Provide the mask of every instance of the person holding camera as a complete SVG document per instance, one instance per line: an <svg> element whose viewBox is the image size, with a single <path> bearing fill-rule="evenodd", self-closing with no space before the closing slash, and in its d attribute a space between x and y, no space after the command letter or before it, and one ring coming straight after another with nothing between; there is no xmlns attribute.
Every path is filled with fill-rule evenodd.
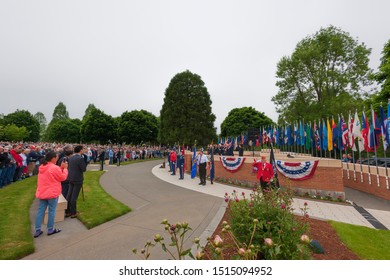
<svg viewBox="0 0 390 280"><path fill-rule="evenodd" d="M62 162L60 167L56 165L58 158L57 152L48 152L40 165L38 174L36 196L40 200L35 221L35 229L34 238L39 237L43 232L41 228L42 223L45 213L47 207L48 209L47 235L58 234L61 230L54 227L55 218L58 199L61 193L61 182L67 178L68 174L68 162Z"/></svg>
<svg viewBox="0 0 390 280"><path fill-rule="evenodd" d="M69 163L68 162L69 157L73 154L73 146L69 144L68 144L64 146L62 151L60 152L59 157L56 164L60 167L63 162ZM62 195L66 198L68 193L69 187L69 182L68 177L67 179L61 182L62 190Z"/></svg>

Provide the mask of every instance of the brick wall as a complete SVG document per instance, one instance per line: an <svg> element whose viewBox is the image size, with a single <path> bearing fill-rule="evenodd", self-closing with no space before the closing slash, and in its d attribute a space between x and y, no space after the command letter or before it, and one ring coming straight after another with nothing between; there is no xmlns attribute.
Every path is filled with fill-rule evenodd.
<svg viewBox="0 0 390 280"><path fill-rule="evenodd" d="M278 172L278 177L282 186L289 186L295 188L310 190L315 190L327 192L336 192L337 194L344 193L344 189L341 166L339 167L325 166L318 165L314 175L311 179L299 181L295 181L289 180ZM253 157L246 157L243 165L237 172L233 173L226 170L222 165L218 156L215 156L215 177L232 178L230 179L258 183L259 183L255 173L252 172ZM191 155L186 155L187 163L191 161ZM191 171L190 164L187 164L187 170Z"/></svg>
<svg viewBox="0 0 390 280"><path fill-rule="evenodd" d="M369 173L363 173L363 183L361 177L361 171L356 171L354 176L353 170L348 170L350 171L344 169L343 172L344 176L343 181L344 186L352 188L363 192L368 193L383 199L390 200L390 189L387 189L386 177L384 176L377 176L375 173L371 175L371 185L369 182ZM390 178L388 178L388 185L390 185ZM378 184L378 177L379 177L379 187ZM348 177L348 171L349 173L349 180Z"/></svg>

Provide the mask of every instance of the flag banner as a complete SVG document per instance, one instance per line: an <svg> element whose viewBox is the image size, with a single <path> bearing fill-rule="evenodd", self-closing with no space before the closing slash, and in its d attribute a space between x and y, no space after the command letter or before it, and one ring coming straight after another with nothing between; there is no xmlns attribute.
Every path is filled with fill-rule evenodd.
<svg viewBox="0 0 390 280"><path fill-rule="evenodd" d="M277 170L283 175L288 178L292 180L305 180L309 179L313 177L317 166L319 161L317 160L313 161L299 162L289 162L277 160L276 163Z"/></svg>
<svg viewBox="0 0 390 280"><path fill-rule="evenodd" d="M215 176L214 157L214 147L211 148L210 165L210 180L212 184Z"/></svg>
<svg viewBox="0 0 390 280"><path fill-rule="evenodd" d="M386 119L383 107L381 105L380 108L380 118L381 136L384 149L384 151L386 151L388 146L387 137L386 138L387 124Z"/></svg>
<svg viewBox="0 0 390 280"><path fill-rule="evenodd" d="M194 147L193 152L192 163L191 178L192 179L194 179L196 177L197 171L196 155L196 147Z"/></svg>
<svg viewBox="0 0 390 280"><path fill-rule="evenodd" d="M356 151L358 146L360 152L364 151L364 144L362 136L361 125L357 112L356 110L354 120L352 134L353 132L353 137L357 139L358 141L358 145L353 145L353 150Z"/></svg>
<svg viewBox="0 0 390 280"><path fill-rule="evenodd" d="M238 171L243 164L245 160L245 158L243 157L225 157L221 156L220 159L220 161L225 169L230 172L233 173Z"/></svg>
<svg viewBox="0 0 390 280"><path fill-rule="evenodd" d="M275 156L274 155L273 146L271 145L270 159L270 163L272 166L274 171L275 185L278 190L280 187L280 186L277 173L276 170L277 172Z"/></svg>

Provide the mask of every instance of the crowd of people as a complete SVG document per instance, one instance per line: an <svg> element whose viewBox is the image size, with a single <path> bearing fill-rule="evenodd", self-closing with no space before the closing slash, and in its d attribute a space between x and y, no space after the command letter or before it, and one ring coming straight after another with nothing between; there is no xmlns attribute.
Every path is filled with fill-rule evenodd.
<svg viewBox="0 0 390 280"><path fill-rule="evenodd" d="M40 163L47 153L51 151L62 153L66 144L40 143L13 143L5 142L0 144L0 189L12 183L37 174ZM83 154L87 163L91 162L104 164L106 160L110 164L115 164L120 165L121 162L140 159L155 158L162 158L163 154L163 148L159 146L147 146L149 145L135 146L129 145L125 146L103 145L83 145Z"/></svg>

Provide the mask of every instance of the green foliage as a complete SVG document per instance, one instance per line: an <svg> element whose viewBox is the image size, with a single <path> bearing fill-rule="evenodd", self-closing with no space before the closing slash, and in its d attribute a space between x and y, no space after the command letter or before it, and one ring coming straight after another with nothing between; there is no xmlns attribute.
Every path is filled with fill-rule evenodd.
<svg viewBox="0 0 390 280"><path fill-rule="evenodd" d="M63 102L59 102L59 103L54 109L52 116L52 121L50 122L54 122L60 120L69 119L69 114L64 103Z"/></svg>
<svg viewBox="0 0 390 280"><path fill-rule="evenodd" d="M372 83L370 79L372 71L368 66L370 51L364 44L360 44L347 33L335 27L322 28L316 34L307 37L298 43L291 57L284 57L278 62L276 75L279 80L275 83L279 88L279 92L272 99L276 106L280 123L287 122L298 118L315 119L343 113L347 115L347 111L353 111L362 107L363 97L366 93L365 89Z"/></svg>
<svg viewBox="0 0 390 280"><path fill-rule="evenodd" d="M239 200L238 195L235 191L230 199L231 214L231 228L233 233L241 243L252 244L259 252L258 257L266 259L292 260L297 259L306 259L310 256L308 247L302 244L301 237L308 229L308 225L306 220L306 208L302 209L303 215L300 220L292 214L292 191L285 189L267 191L263 195L259 187L253 191L249 199L244 196ZM255 230L253 220L259 221ZM229 199L227 195L225 199Z"/></svg>
<svg viewBox="0 0 390 280"><path fill-rule="evenodd" d="M110 142L114 142L116 139L116 128L114 120L111 116L106 114L102 111L96 108L91 110L82 123L81 128L81 135L82 141L90 143L97 142L101 144L105 144Z"/></svg>
<svg viewBox="0 0 390 280"><path fill-rule="evenodd" d="M28 110L18 110L13 113L7 114L9 115L4 116L3 123L5 126L8 125L14 125L20 129L24 126L27 131L27 133L26 138L20 139L20 140L36 142L39 141L40 135L40 127L39 123ZM12 128L12 131L15 132L15 128ZM23 131L19 131L19 133L23 133Z"/></svg>
<svg viewBox="0 0 390 280"><path fill-rule="evenodd" d="M25 139L27 139L29 134L26 128L27 127L17 127L16 125L12 124L4 127L0 126L0 139L3 139L7 141L11 141L15 142L18 141L22 141Z"/></svg>
<svg viewBox="0 0 390 280"><path fill-rule="evenodd" d="M82 120L83 122L85 121L87 116L88 116L90 112L96 109L97 109L94 104L89 104L86 109L85 112L85 113Z"/></svg>
<svg viewBox="0 0 390 280"><path fill-rule="evenodd" d="M47 121L45 115L41 112L37 112L34 116L34 117L38 122L40 126L40 139L43 139L45 131L46 131L47 125Z"/></svg>
<svg viewBox="0 0 390 280"><path fill-rule="evenodd" d="M81 139L81 135L80 131L81 127L81 121L78 119L62 119L55 122L51 122L48 127L45 134L45 141L51 141L63 143L79 143Z"/></svg>
<svg viewBox="0 0 390 280"><path fill-rule="evenodd" d="M212 112L210 96L206 87L200 76L187 70L174 76L165 92L164 103L160 112L160 131L159 138L162 143L171 144L179 141L182 144L194 144L195 140L201 145L206 145L216 138L216 129L214 126L215 116Z"/></svg>
<svg viewBox="0 0 390 280"><path fill-rule="evenodd" d="M184 247L185 237L188 232L193 230L189 226L187 222L181 222L174 224L170 224L168 220L164 219L161 223L164 227L165 231L169 236L170 243L166 244L164 237L157 233L154 237L154 242L150 241L147 241L143 248L138 253L138 249L135 248L131 251L135 254L140 253L141 257L147 260L151 254L150 249L156 246L160 245L163 251L170 255L173 260L184 260L187 255L193 259L195 259L191 252L191 248L185 249ZM199 244L199 241L195 241L195 243Z"/></svg>
<svg viewBox="0 0 390 280"><path fill-rule="evenodd" d="M228 115L224 120L221 125L221 136L223 137L240 135L242 133L247 131L252 128L259 128L263 126L272 124L274 122L263 113L256 110L252 107L243 107L241 108L236 108L231 110Z"/></svg>
<svg viewBox="0 0 390 280"><path fill-rule="evenodd" d="M381 103L386 104L390 98L390 39L385 45L382 51L381 63L379 67L379 71L373 75L374 79L381 85L381 89L379 92L372 95L370 101L372 103L375 110L379 107Z"/></svg>
<svg viewBox="0 0 390 280"><path fill-rule="evenodd" d="M151 113L144 110L136 110L129 112L124 112L118 119L118 137L121 143L125 143L138 144L142 142L147 143L154 143L157 141L158 129L158 122L157 118Z"/></svg>

